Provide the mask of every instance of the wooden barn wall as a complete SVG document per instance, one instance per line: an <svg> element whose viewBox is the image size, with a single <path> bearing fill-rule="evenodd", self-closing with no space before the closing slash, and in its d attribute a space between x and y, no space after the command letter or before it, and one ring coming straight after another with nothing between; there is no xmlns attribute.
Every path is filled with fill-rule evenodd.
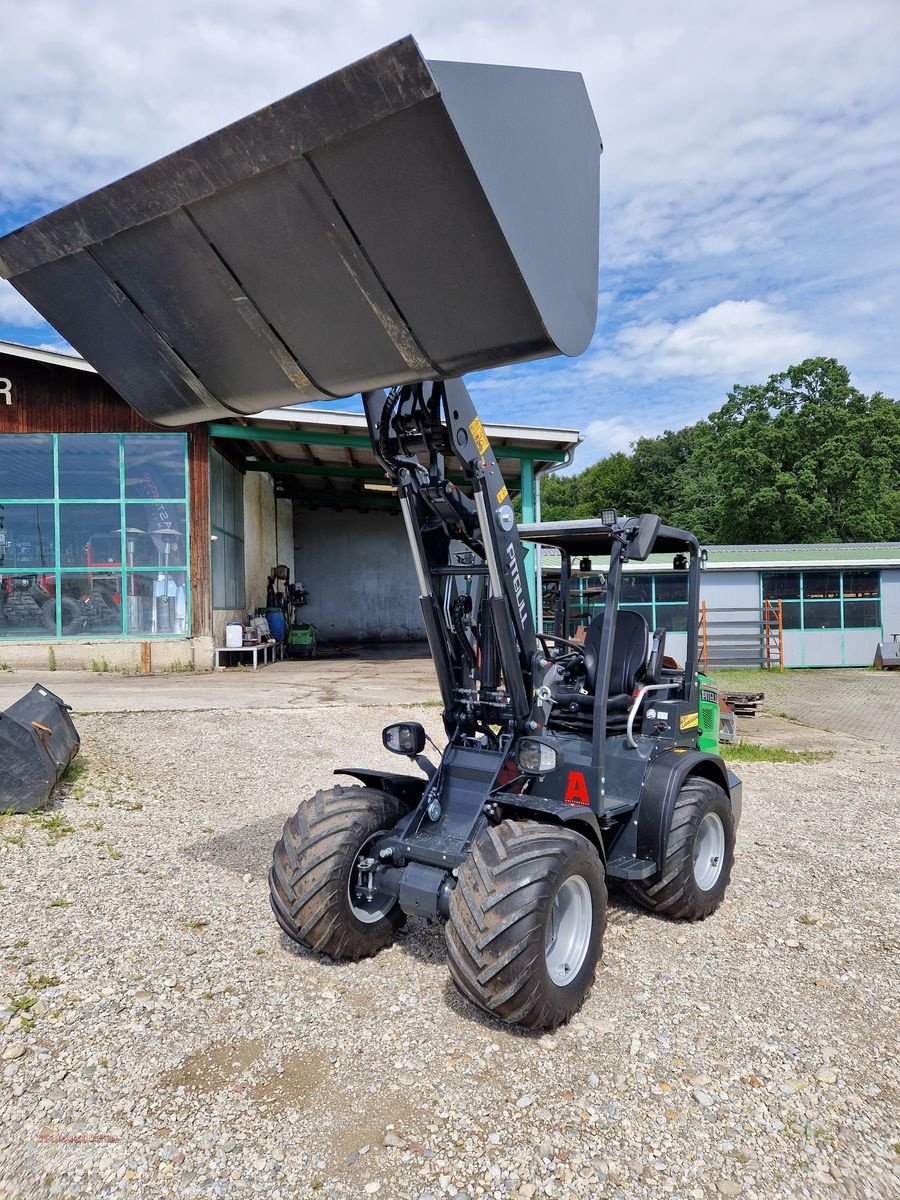
<svg viewBox="0 0 900 1200"><path fill-rule="evenodd" d="M110 433L173 432L147 422L98 376L91 372L48 364L12 355L4 355L0 350L0 378L10 381L8 404L5 386L0 396L0 433ZM208 434L206 426L191 426L184 429L188 436L192 602L192 635L207 636L212 634L208 468Z"/></svg>

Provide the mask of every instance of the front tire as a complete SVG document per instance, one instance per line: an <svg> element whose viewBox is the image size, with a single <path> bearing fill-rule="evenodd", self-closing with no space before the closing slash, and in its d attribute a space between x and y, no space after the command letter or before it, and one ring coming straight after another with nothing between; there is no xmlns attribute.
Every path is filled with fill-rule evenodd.
<svg viewBox="0 0 900 1200"><path fill-rule="evenodd" d="M734 858L735 828L730 799L722 787L703 777L691 776L683 784L674 806L663 869L653 880L625 883L625 891L633 900L653 912L688 921L701 920L713 913L721 904L730 879Z"/></svg>
<svg viewBox="0 0 900 1200"><path fill-rule="evenodd" d="M529 1028L554 1028L568 1020L581 1005L593 984L606 920L606 882L598 853L586 838L569 830L538 822L506 820L496 826L488 826L477 838L469 856L459 869L457 885L451 895L446 937L451 978L464 996L491 1016Z"/></svg>
<svg viewBox="0 0 900 1200"><path fill-rule="evenodd" d="M275 848L269 878L271 907L282 930L298 944L336 959L356 960L375 954L393 941L396 932L406 919L395 898L377 895L368 903L356 892L356 862L376 836L393 828L404 811L398 798L372 788L335 786L303 802L287 823Z"/></svg>

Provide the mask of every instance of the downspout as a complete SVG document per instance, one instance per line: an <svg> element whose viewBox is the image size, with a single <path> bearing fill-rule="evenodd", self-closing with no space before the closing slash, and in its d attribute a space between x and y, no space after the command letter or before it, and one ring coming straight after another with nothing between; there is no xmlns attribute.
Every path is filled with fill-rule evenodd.
<svg viewBox="0 0 900 1200"><path fill-rule="evenodd" d="M541 509L540 482L543 476L563 469L572 465L575 452L582 443L580 437L575 445L567 448L565 458L559 463L548 463L534 474L535 514L535 523L541 523ZM543 633L543 598L542 575L542 554L536 549L535 556L535 568L534 573L536 593L535 612L535 626L538 632Z"/></svg>

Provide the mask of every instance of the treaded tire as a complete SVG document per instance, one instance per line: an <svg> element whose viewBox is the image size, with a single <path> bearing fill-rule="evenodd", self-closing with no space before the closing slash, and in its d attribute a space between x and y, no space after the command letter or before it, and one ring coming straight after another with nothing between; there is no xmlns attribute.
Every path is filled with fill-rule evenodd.
<svg viewBox="0 0 900 1200"><path fill-rule="evenodd" d="M476 1006L498 1019L530 1028L554 1028L568 1020L582 1004L593 983L606 921L606 883L599 855L589 841L577 833L545 823L507 820L483 830L458 872L458 882L451 895L446 937L450 975L461 993ZM585 957L573 978L560 987L550 976L545 953L554 899L567 879L580 875L589 889L592 920Z"/></svg>
<svg viewBox="0 0 900 1200"><path fill-rule="evenodd" d="M297 812L286 822L281 838L275 846L269 880L271 907L282 930L298 944L336 959L357 960L374 954L391 943L397 930L406 919L398 904L374 922L363 922L353 914L348 890L351 871L362 846L375 833L393 828L404 810L398 798L377 790L359 786L337 787L319 792L299 805Z"/></svg>
<svg viewBox="0 0 900 1200"><path fill-rule="evenodd" d="M691 776L683 784L675 803L667 844L664 868L655 878L645 881L624 883L624 892L637 903L655 913L689 921L701 920L712 914L720 906L730 880L734 860L735 828L730 799L722 787L703 777ZM720 818L724 833L724 854L720 872L712 886L706 891L698 885L694 869L694 850L698 831L705 816L711 812Z"/></svg>

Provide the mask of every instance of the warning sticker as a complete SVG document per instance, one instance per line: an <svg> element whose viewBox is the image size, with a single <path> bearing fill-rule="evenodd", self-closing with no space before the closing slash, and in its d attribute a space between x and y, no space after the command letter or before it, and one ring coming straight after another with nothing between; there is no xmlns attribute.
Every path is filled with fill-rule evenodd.
<svg viewBox="0 0 900 1200"><path fill-rule="evenodd" d="M684 714L680 717L679 724L680 730L684 731L699 725L699 714L695 712L691 713Z"/></svg>
<svg viewBox="0 0 900 1200"><path fill-rule="evenodd" d="M480 419L475 416L469 427L479 454L483 456L489 446L489 442Z"/></svg>
<svg viewBox="0 0 900 1200"><path fill-rule="evenodd" d="M496 497L498 503L501 503L507 499L509 495L508 489L505 485L497 492Z"/></svg>

